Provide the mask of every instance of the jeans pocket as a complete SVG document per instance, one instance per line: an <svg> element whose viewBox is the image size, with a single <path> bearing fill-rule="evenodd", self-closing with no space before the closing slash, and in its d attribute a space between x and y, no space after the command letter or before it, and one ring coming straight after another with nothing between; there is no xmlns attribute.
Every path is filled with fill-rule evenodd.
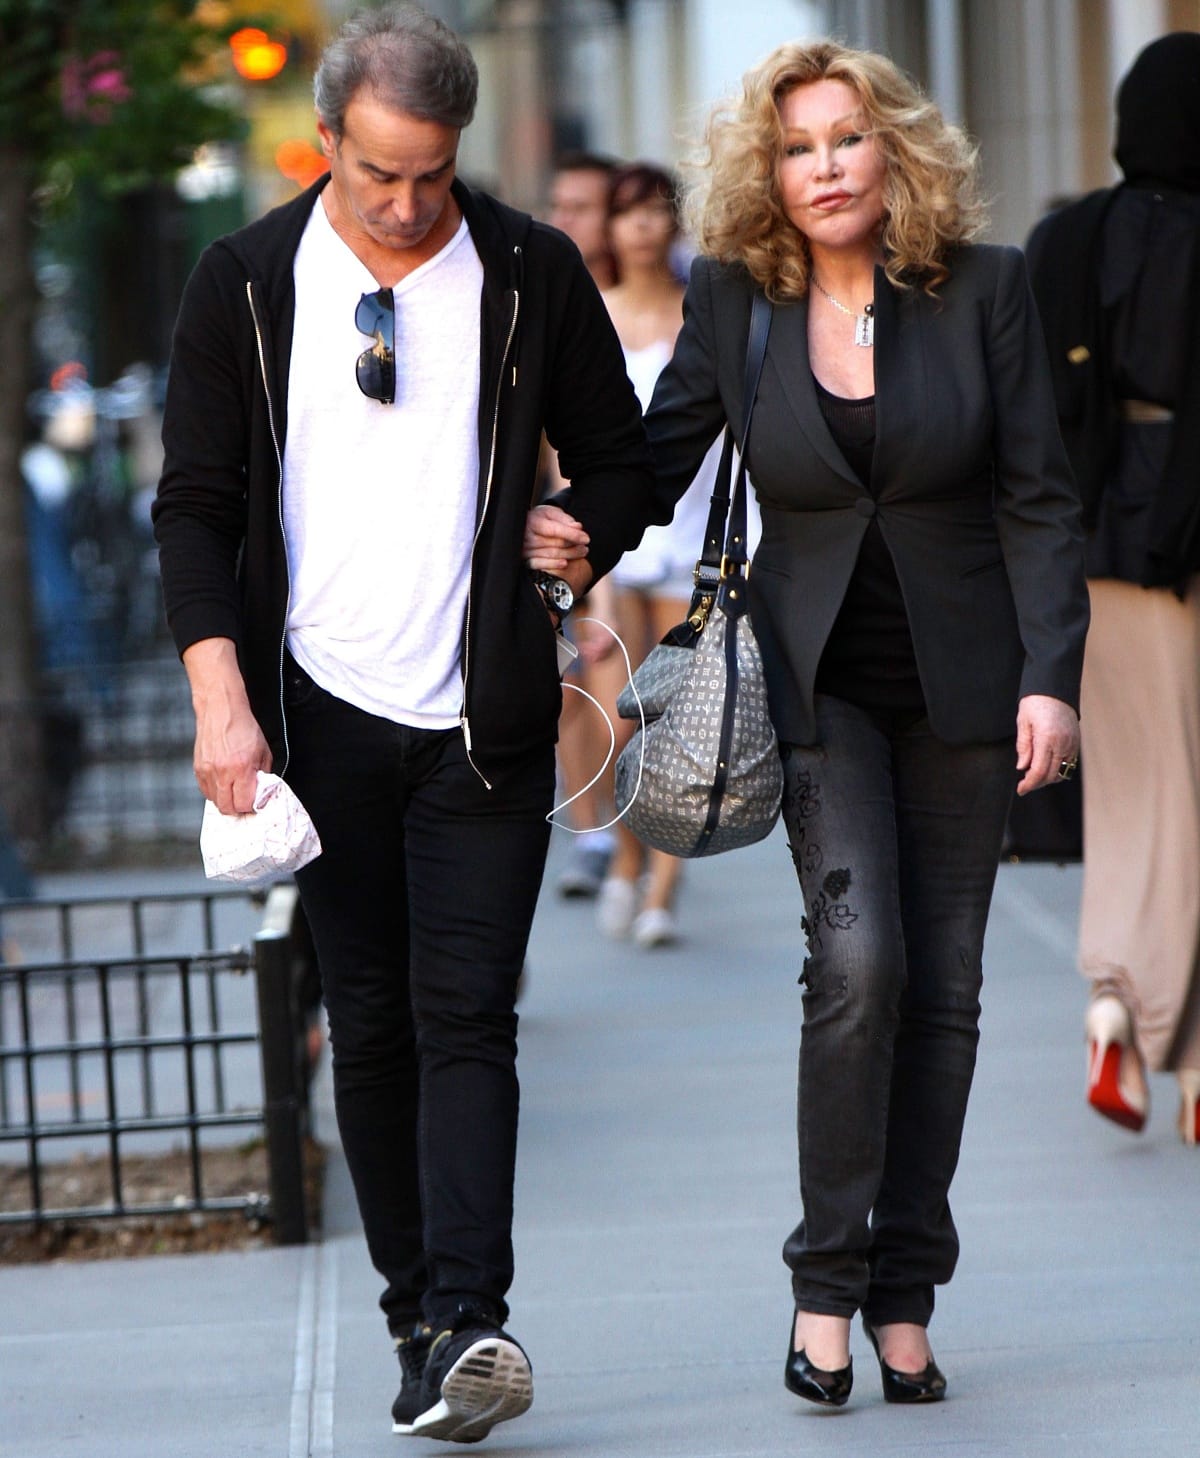
<svg viewBox="0 0 1200 1458"><path fill-rule="evenodd" d="M302 709L320 697L324 692L288 653L284 660L282 675L282 694L284 706L287 710Z"/></svg>

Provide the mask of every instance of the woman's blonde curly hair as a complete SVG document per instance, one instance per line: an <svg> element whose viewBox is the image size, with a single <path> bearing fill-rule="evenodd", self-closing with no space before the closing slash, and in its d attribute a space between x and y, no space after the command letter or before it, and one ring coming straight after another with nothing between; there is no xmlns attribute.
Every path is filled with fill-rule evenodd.
<svg viewBox="0 0 1200 1458"><path fill-rule="evenodd" d="M936 105L887 57L825 41L783 45L743 77L742 92L717 105L707 124L702 152L685 169L695 179L688 188L684 215L701 252L724 262L740 262L774 302L802 299L809 289L810 259L806 238L783 211L778 181L783 135L779 108L785 96L797 86L827 79L842 81L856 93L887 167L881 240L886 274L897 287L923 286L930 294L949 275L945 259L952 248L977 236L985 224L984 209L977 190L977 150L961 130L946 123Z"/></svg>

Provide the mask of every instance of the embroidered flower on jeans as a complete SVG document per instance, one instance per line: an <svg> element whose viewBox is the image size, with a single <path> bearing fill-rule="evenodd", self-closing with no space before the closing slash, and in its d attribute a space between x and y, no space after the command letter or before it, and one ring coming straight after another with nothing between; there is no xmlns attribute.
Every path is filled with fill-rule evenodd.
<svg viewBox="0 0 1200 1458"><path fill-rule="evenodd" d="M809 953L819 949L823 946L819 928L823 926L831 930L847 931L857 920L858 916L842 898L848 890L852 879L848 868L831 870L825 877L820 890L807 905L807 913L801 924L807 938Z"/></svg>
<svg viewBox="0 0 1200 1458"><path fill-rule="evenodd" d="M789 848L802 885L811 887L820 873L824 858L824 852L809 833L810 827L794 824L792 817L802 820L816 816L822 808L819 790L809 770L792 773L791 754L785 750L784 758L788 773L785 795L785 812L793 833L789 841ZM844 899L853 881L850 868L834 868L827 873L813 896L805 895L806 913L801 922L810 955L822 948L820 929L846 930L859 918Z"/></svg>
<svg viewBox="0 0 1200 1458"><path fill-rule="evenodd" d="M851 873L848 868L832 869L825 877L823 883L823 890L835 901L843 898L851 883Z"/></svg>
<svg viewBox="0 0 1200 1458"><path fill-rule="evenodd" d="M810 771L805 770L796 775L787 789L788 798L800 818L809 818L820 810L821 806L820 794Z"/></svg>
<svg viewBox="0 0 1200 1458"><path fill-rule="evenodd" d="M823 854L819 846L810 840L804 828L800 826L794 839L789 841L789 848L795 868L802 882L805 875L814 876L819 870L823 860Z"/></svg>

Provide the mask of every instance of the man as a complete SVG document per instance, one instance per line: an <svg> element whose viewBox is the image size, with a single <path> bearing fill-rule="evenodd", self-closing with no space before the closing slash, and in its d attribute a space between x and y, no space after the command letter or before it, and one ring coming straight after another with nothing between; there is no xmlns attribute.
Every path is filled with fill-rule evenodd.
<svg viewBox="0 0 1200 1458"><path fill-rule="evenodd" d="M202 791L225 813L250 810L258 769L284 774L312 815L325 850L296 876L318 953L331 1034L336 1112L373 1262L387 1283L381 1302L403 1371L392 1419L396 1432L472 1442L532 1402L530 1362L506 1331L517 1110L515 993L545 859L559 704L554 618L636 538L650 493L649 456L618 344L578 253L557 234L455 180L458 137L473 115L478 77L470 53L450 30L412 4L396 4L349 19L322 56L315 82L319 135L331 172L300 197L207 249L188 285L177 324L164 422L165 464L155 512L168 614L191 684L197 722L195 768ZM574 510L590 532L590 555L560 578L537 581L521 565L521 540L543 428L570 472Z"/></svg>
<svg viewBox="0 0 1200 1458"><path fill-rule="evenodd" d="M608 241L608 207L610 182L619 164L611 158L588 152L573 152L562 155L556 163L551 190L549 223L566 234L576 244L591 275L600 289L611 287L616 281L615 263Z"/></svg>

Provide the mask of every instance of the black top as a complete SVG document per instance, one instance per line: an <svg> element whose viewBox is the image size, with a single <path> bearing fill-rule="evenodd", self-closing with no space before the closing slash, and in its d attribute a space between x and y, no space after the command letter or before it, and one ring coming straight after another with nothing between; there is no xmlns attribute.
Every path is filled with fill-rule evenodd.
<svg viewBox="0 0 1200 1458"><path fill-rule="evenodd" d="M748 583L748 601L766 678L771 716L781 743L818 743L812 702L816 671L854 572L869 521L876 513L901 586L932 734L952 745L1011 739L1019 697L1041 693L1077 704L1089 599L1083 574L1079 503L1056 425L1045 347L1019 250L987 245L966 245L954 251L951 272L933 299L920 288L896 289L879 266L874 278L876 439L869 493L830 436L814 387L808 343L808 300L776 304L746 453L764 524ZM655 520L665 520L727 422L738 432L743 422L746 343L755 284L743 266L700 257L692 265L683 324L672 359L660 377L645 421L655 451Z"/></svg>
<svg viewBox="0 0 1200 1458"><path fill-rule="evenodd" d="M1112 389L1118 399L1146 400L1176 409L1184 394L1194 331L1200 318L1200 300L1192 297L1200 247L1200 196L1124 187L1115 195L1103 223L1099 253L1099 301L1108 323Z"/></svg>
<svg viewBox="0 0 1200 1458"><path fill-rule="evenodd" d="M1200 570L1200 311L1200 195L1165 188L1122 185L1093 193L1041 220L1028 241L1030 275L1049 345L1060 428L1072 461L1090 534L1087 561L1090 575L1173 588L1182 596L1191 575ZM1175 411L1173 420L1159 425L1129 424L1122 419L1121 400L1145 400Z"/></svg>
<svg viewBox="0 0 1200 1458"><path fill-rule="evenodd" d="M1074 466L1089 534L1087 561L1089 575L1173 588L1182 596L1200 561L1200 336L1200 197L1183 191L1124 186L1093 193L1042 220L1028 243L1032 281L1050 348L1060 426ZM1174 418L1163 424L1132 424L1122 420L1121 400L1149 401L1174 412Z"/></svg>
<svg viewBox="0 0 1200 1458"><path fill-rule="evenodd" d="M817 668L815 691L831 694L871 711L924 711L924 702L907 614L894 563L875 514L870 519L846 593ZM875 439L875 397L848 400L828 392L814 376L818 403L833 440L866 489L872 494L872 467Z"/></svg>
<svg viewBox="0 0 1200 1458"><path fill-rule="evenodd" d="M1110 390L1115 399L1148 401L1175 411L1183 407L1200 308L1194 280L1200 280L1200 196L1127 187L1118 190L1104 219L1099 239L1097 285L1107 345ZM1174 437L1173 424L1120 424L1087 549L1088 575L1140 581L1154 528L1154 508Z"/></svg>

